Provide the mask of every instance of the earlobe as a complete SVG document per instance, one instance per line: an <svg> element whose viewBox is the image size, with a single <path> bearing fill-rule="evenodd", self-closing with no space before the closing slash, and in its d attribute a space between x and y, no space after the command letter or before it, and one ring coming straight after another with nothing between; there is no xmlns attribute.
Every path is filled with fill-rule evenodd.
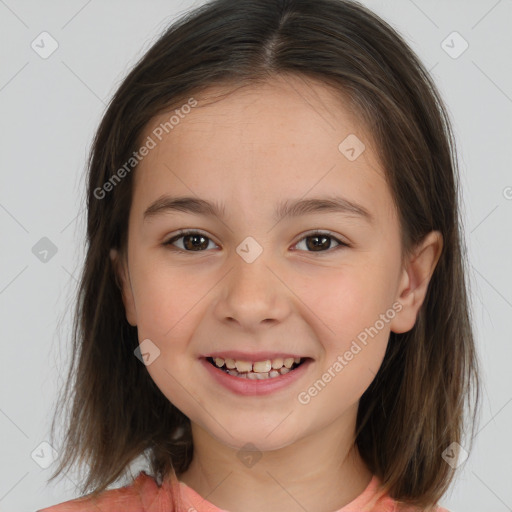
<svg viewBox="0 0 512 512"><path fill-rule="evenodd" d="M392 332L399 333L407 332L413 328L419 311L425 299L430 281L440 257L442 251L443 243L442 234L438 231L431 231L417 247L404 268L399 283L397 300L401 303L402 307L401 311L397 314L391 323L390 327Z"/></svg>
<svg viewBox="0 0 512 512"><path fill-rule="evenodd" d="M110 258L112 262L112 266L117 284L121 292L123 302L128 323L133 326L137 326L136 318L136 314L133 293L127 269L127 263L125 258L121 257L116 249L110 249Z"/></svg>

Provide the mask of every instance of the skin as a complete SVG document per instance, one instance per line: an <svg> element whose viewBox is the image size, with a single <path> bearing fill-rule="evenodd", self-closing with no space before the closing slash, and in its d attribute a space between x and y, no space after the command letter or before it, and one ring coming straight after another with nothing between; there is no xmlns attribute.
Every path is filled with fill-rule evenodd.
<svg viewBox="0 0 512 512"><path fill-rule="evenodd" d="M402 266L398 215L371 140L351 110L323 84L290 76L239 89L213 103L198 95L199 104L140 163L134 175L134 192L130 215L127 253L110 252L121 279L127 321L138 328L139 342L148 338L160 349L160 355L146 368L162 393L191 419L194 448L193 464L179 478L216 506L233 511L275 510L332 512L354 500L368 485L372 476L353 444L359 398L369 386L382 363L390 332L402 333L412 329L443 245L440 233L431 232ZM302 378L283 390L264 396L239 396L219 387L197 359L213 350L276 351L312 357L314 361ZM281 200L330 196L335 192L366 207L375 219L372 224L352 214L314 213L275 222L272 211ZM359 333L372 325L395 304L402 307L351 361L306 405L297 400L351 345ZM190 195L225 204L225 218L170 211L144 222L144 210L163 194ZM201 251L186 251L183 238L174 242L175 251L163 244L184 228L201 230L209 245ZM350 245L340 248L333 238L322 251L312 251L305 234L311 230L332 231L334 237ZM250 235L264 248L262 254L250 265L237 254L236 247ZM350 134L356 134L367 148L355 161L348 160L337 147ZM256 446L261 458L249 468L236 455L248 442ZM154 119L145 130L142 141L161 123L169 119L168 113Z"/></svg>

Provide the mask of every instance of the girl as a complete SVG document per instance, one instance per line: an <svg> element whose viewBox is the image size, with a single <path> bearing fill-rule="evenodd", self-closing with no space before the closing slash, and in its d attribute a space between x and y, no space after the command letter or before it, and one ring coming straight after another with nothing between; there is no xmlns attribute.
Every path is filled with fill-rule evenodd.
<svg viewBox="0 0 512 512"><path fill-rule="evenodd" d="M346 0L215 0L195 10L168 29L128 75L111 101L94 141L89 165L87 251L76 314L74 357L63 399L73 401L62 459L51 480L78 461L88 465L83 497L41 511L254 511L271 510L328 512L442 510L437 505L469 447L463 440L466 408L475 390L472 439L478 402L478 364L470 322L459 211L456 153L450 123L437 90L419 60L390 26L359 4ZM146 456L150 467L124 488L109 489L139 456Z"/></svg>

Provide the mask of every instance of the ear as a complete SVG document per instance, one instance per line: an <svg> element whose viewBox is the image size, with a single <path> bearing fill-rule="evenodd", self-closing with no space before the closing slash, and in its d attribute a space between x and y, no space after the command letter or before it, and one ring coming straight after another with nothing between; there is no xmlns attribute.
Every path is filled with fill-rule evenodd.
<svg viewBox="0 0 512 512"><path fill-rule="evenodd" d="M410 258L407 262L401 276L396 299L400 302L403 307L397 314L390 324L391 331L398 333L406 332L412 329L416 321L418 312L425 298L428 288L429 283L442 251L443 243L443 239L440 231L433 231L428 234L416 248Z"/></svg>
<svg viewBox="0 0 512 512"><path fill-rule="evenodd" d="M129 276L127 261L125 257L121 257L116 249L110 249L110 256L115 274L116 278L116 281L121 292L127 320L130 325L135 326L137 325L136 320L136 312L131 282Z"/></svg>

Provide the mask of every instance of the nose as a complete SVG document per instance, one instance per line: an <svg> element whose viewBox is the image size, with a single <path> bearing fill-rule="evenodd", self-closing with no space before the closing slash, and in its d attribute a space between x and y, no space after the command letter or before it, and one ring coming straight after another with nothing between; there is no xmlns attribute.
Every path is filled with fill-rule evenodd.
<svg viewBox="0 0 512 512"><path fill-rule="evenodd" d="M250 264L237 255L233 260L233 267L223 280L220 287L220 295L215 308L215 313L219 321L226 323L234 323L244 330L254 330L266 325L280 324L290 313L291 305L289 296L290 292L278 277L278 270L262 255Z"/></svg>

